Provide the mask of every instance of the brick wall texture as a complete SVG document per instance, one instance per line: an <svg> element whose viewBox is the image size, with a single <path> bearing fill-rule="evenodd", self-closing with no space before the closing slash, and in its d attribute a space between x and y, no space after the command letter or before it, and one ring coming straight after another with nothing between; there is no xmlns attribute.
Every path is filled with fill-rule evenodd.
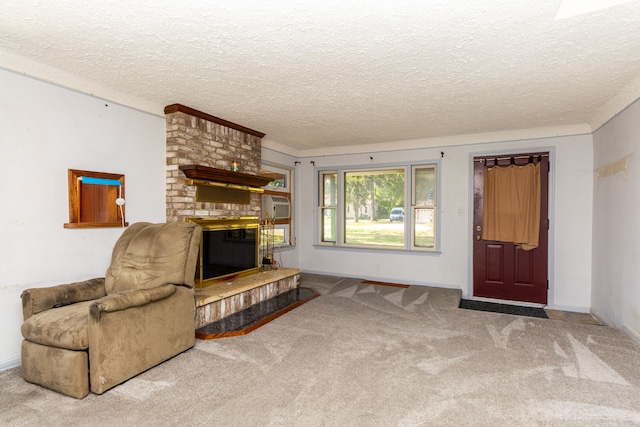
<svg viewBox="0 0 640 427"><path fill-rule="evenodd" d="M240 172L258 175L260 170L261 158L261 138L231 128L180 112L166 114L166 159L167 163L166 176L166 217L168 222L182 222L189 217L220 217L259 216L261 205L260 193L251 193L250 205L240 204L196 202L196 188L185 184L186 178L183 172L179 170L179 165L196 164L223 169L230 169L232 160L240 163Z"/></svg>

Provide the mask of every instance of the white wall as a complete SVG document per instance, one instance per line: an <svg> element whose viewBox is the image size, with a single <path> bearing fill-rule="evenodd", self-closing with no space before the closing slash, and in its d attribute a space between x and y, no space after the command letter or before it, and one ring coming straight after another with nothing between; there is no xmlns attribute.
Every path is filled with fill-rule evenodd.
<svg viewBox="0 0 640 427"><path fill-rule="evenodd" d="M462 289L464 297L471 293L472 186L471 177L473 155L478 155L533 151L547 149L552 151L550 185L551 221L550 244L550 289L549 307L587 312L591 303L591 272L589 266L591 259L592 179L592 135L580 135L507 142L456 145L409 150L302 158L296 171L300 180L299 188L305 189L296 194L299 227L298 246L300 266L304 271L392 281L402 283L428 285ZM316 168L356 165L374 166L378 164L439 159L441 150L445 152L441 166L441 254L431 254L349 249L315 247L315 195L314 191ZM390 150L399 144L388 143Z"/></svg>
<svg viewBox="0 0 640 427"><path fill-rule="evenodd" d="M0 166L3 176L0 182L0 194L3 199L0 216L0 323L2 330L0 337L0 369L19 363L22 318L20 294L26 288L53 285L103 276L109 264L113 244L122 232L122 228L86 229L64 229L63 224L69 221L68 207L67 169L75 169L124 174L126 185L126 218L129 223L140 221L165 222L165 119L0 69L0 143L1 148Z"/></svg>
<svg viewBox="0 0 640 427"><path fill-rule="evenodd" d="M594 313L617 327L621 327L640 340L640 186L640 101L636 101L626 109L594 133L594 211L593 274L592 304Z"/></svg>

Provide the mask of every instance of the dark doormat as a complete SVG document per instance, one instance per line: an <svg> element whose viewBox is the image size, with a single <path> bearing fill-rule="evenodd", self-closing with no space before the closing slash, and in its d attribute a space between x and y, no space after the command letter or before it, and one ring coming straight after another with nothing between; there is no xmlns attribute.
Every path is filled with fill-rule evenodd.
<svg viewBox="0 0 640 427"><path fill-rule="evenodd" d="M546 312L541 308L517 306L505 304L487 302L461 299L459 308L472 310L492 312L531 317L544 318L548 318Z"/></svg>

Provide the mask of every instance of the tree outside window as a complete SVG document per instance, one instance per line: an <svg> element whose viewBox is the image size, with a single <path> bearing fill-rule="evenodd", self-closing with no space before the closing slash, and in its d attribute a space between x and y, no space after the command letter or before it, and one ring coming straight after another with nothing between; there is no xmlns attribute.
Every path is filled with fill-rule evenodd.
<svg viewBox="0 0 640 427"><path fill-rule="evenodd" d="M404 207L404 198L405 168L393 169L345 172L344 177L345 185L344 189L346 206L351 208L345 216L345 236L344 243L351 245L368 245L401 247L405 245L405 228L402 222L391 223L390 213L394 206Z"/></svg>

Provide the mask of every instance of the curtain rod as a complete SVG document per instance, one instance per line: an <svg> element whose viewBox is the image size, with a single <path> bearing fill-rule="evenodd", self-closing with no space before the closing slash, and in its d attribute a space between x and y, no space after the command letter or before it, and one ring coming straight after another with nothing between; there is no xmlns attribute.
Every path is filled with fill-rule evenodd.
<svg viewBox="0 0 640 427"><path fill-rule="evenodd" d="M540 156L541 157L549 157L549 154L538 154L532 155L534 154L530 155L517 155L513 156L503 157L497 156L499 157L491 156L485 156L478 158L474 158L474 162L478 161L479 162L483 162L489 160L495 160L497 159L499 161L503 160L518 159L528 159L531 157L536 158Z"/></svg>

